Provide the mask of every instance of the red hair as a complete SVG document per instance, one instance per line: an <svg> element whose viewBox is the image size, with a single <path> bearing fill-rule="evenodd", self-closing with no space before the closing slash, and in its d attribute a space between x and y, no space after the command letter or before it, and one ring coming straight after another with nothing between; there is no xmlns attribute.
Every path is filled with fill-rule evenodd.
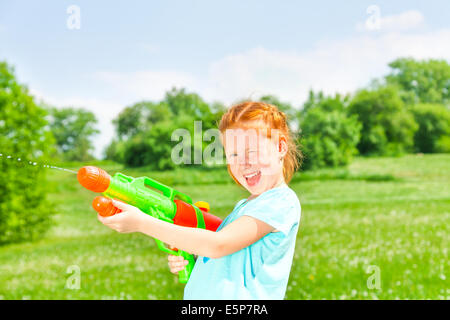
<svg viewBox="0 0 450 320"><path fill-rule="evenodd" d="M271 137L270 133L272 129L278 130L280 138L282 135L285 139L288 147L288 151L284 157L283 168L283 173L286 184L291 180L294 173L300 166L303 155L296 145L294 136L287 123L287 119L285 113L280 111L277 107L271 104L260 102L245 101L231 107L222 117L219 124L219 130L223 135L227 129L245 126L245 122L256 121L261 121L265 124L265 128L267 133L267 137ZM240 184L231 172L229 163L227 167L230 174L236 183Z"/></svg>

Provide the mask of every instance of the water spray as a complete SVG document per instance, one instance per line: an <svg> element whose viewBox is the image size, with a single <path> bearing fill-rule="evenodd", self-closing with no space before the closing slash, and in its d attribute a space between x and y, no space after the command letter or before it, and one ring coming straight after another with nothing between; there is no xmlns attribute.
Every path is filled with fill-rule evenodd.
<svg viewBox="0 0 450 320"><path fill-rule="evenodd" d="M77 174L77 172L69 169L58 167L53 165L45 164L40 164L36 162L30 161L25 160L19 157L15 158L14 157L10 155L4 156L1 152L0 154L0 159L9 160L9 159L13 160L16 159L17 162L22 163L27 163L32 166L45 168L54 169L67 172L74 174Z"/></svg>

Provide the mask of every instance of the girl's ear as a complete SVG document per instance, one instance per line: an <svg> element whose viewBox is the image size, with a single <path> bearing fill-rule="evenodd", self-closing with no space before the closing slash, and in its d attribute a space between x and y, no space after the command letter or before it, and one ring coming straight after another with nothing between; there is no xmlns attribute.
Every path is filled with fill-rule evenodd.
<svg viewBox="0 0 450 320"><path fill-rule="evenodd" d="M278 146L278 151L283 154L281 155L284 157L286 154L288 150L287 140L285 136L281 135L283 136L280 136Z"/></svg>

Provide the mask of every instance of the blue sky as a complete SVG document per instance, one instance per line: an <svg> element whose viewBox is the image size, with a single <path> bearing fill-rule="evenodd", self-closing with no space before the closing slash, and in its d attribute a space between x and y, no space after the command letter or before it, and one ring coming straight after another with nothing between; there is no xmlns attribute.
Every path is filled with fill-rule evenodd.
<svg viewBox="0 0 450 320"><path fill-rule="evenodd" d="M351 92L367 84L372 78L381 76L388 71L387 63L400 56L411 56L417 58L442 58L450 61L450 1L188 1L124 1L118 4L107 1L0 1L0 60L5 60L15 67L19 81L26 84L37 98L59 107L76 106L92 110L100 121L99 128L102 132L96 139L96 155L100 155L114 132L110 121L125 107L143 99L159 100L171 86L181 86L198 93L208 101L217 100L229 104L244 97L257 99L261 94L271 93L298 106L302 104L309 89L323 89L326 93ZM66 24L70 16L66 9L75 4L80 10L80 29L69 29ZM368 12L369 6L377 6L379 28L371 28L368 24L374 17L373 11Z"/></svg>

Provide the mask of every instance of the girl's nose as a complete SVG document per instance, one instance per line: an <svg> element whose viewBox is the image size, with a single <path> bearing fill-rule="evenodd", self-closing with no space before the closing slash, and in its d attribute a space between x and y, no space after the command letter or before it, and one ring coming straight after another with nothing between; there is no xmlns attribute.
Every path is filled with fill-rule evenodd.
<svg viewBox="0 0 450 320"><path fill-rule="evenodd" d="M249 164L249 159L248 155L247 155L244 153L240 155L239 154L238 161L240 165L245 165Z"/></svg>
<svg viewBox="0 0 450 320"><path fill-rule="evenodd" d="M251 165L256 163L256 153L254 152L245 152L239 156L239 164L247 166L251 166Z"/></svg>

